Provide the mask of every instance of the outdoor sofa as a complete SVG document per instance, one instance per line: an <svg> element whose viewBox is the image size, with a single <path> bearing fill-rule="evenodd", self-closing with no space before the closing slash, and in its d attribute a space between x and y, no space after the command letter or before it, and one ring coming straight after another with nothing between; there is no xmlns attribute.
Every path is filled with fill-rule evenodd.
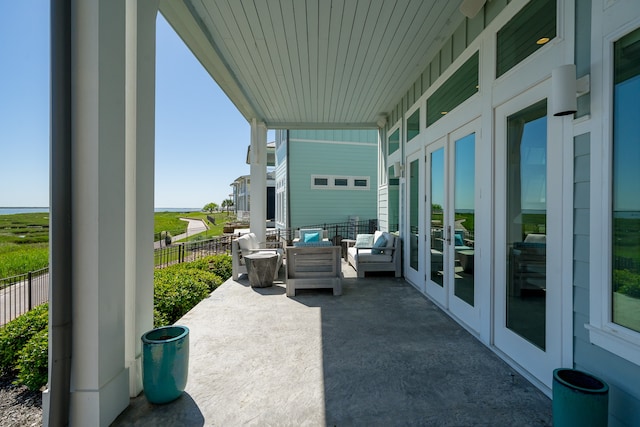
<svg viewBox="0 0 640 427"><path fill-rule="evenodd" d="M361 278L365 277L365 272L378 271L393 271L395 277L401 277L401 239L393 234L386 232L377 231L373 234L357 234L355 244L347 249L347 257L349 264L357 271L357 277Z"/></svg>

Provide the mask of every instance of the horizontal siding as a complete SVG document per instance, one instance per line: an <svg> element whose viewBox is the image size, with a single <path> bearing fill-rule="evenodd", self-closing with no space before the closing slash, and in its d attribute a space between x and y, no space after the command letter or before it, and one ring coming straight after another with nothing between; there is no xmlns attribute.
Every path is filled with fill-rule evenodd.
<svg viewBox="0 0 640 427"><path fill-rule="evenodd" d="M377 145L378 131L371 129L360 130L342 129L340 130L289 130L289 136L290 140L316 140L351 142L369 143Z"/></svg>
<svg viewBox="0 0 640 427"><path fill-rule="evenodd" d="M590 291L589 268L589 228L590 214L589 210L590 196L590 134L584 134L576 137L574 141L574 290L574 367L602 378L610 387L609 404L610 426L640 426L640 388L636 385L640 384L640 367L590 343L589 334L585 327L589 322L589 307Z"/></svg>
<svg viewBox="0 0 640 427"><path fill-rule="evenodd" d="M588 372L603 379L610 386L609 401L610 426L640 426L640 401L638 397L638 384L640 384L640 368L596 346L581 340L575 340L575 368Z"/></svg>
<svg viewBox="0 0 640 427"><path fill-rule="evenodd" d="M388 192L387 187L383 187L378 190L378 216L377 214L379 229L387 231L389 226L388 222Z"/></svg>
<svg viewBox="0 0 640 427"><path fill-rule="evenodd" d="M289 143L290 201L290 224L292 228L315 224L345 222L352 216L357 216L361 219L377 218L377 131L322 131L291 131L291 139ZM356 176L369 176L369 190L311 189L311 175ZM322 139L327 143L295 141L296 138L316 141ZM329 136L334 136L340 144L332 143L332 140L325 140ZM352 145L343 143L349 140L357 143ZM372 142L371 145L363 145L362 142ZM369 141L363 138L368 135Z"/></svg>

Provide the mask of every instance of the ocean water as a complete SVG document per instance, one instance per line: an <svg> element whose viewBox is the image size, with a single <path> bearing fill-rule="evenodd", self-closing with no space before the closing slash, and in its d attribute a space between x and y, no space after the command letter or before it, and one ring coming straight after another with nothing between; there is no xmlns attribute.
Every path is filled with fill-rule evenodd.
<svg viewBox="0 0 640 427"><path fill-rule="evenodd" d="M0 215L6 215L24 213L49 213L49 207L0 207ZM157 212L199 212L201 208L155 208L154 211Z"/></svg>
<svg viewBox="0 0 640 427"><path fill-rule="evenodd" d="M0 215L6 215L24 213L49 213L49 207L0 207Z"/></svg>

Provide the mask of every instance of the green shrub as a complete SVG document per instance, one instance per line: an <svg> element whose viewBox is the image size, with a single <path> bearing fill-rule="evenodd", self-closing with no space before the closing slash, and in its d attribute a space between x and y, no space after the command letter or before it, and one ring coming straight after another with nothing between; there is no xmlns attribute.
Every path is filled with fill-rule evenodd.
<svg viewBox="0 0 640 427"><path fill-rule="evenodd" d="M0 329L0 371L12 371L16 366L18 362L18 355L27 342L35 335L41 331L46 329L48 324L48 304L45 303L22 315L8 323Z"/></svg>
<svg viewBox="0 0 640 427"><path fill-rule="evenodd" d="M18 373L15 383L25 385L32 391L36 391L45 386L48 380L48 327L33 336L24 346L19 353L17 367Z"/></svg>
<svg viewBox="0 0 640 427"><path fill-rule="evenodd" d="M187 274L188 269L171 267L160 270L156 270L154 274L154 314L158 315L154 320L154 326L157 327L172 324L194 307L196 304L209 295L209 285L198 275Z"/></svg>
<svg viewBox="0 0 640 427"><path fill-rule="evenodd" d="M230 255L221 254L206 257L186 264L183 264L189 268L193 268L212 272L221 278L223 282L232 276L232 260Z"/></svg>

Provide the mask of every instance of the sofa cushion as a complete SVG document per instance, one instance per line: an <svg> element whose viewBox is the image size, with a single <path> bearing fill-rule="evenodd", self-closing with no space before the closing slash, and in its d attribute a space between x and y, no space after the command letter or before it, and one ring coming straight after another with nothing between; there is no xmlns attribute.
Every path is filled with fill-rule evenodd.
<svg viewBox="0 0 640 427"><path fill-rule="evenodd" d="M392 249L394 246L396 237L392 234L387 232L383 232L382 234L385 238L387 242L386 247L387 248Z"/></svg>
<svg viewBox="0 0 640 427"><path fill-rule="evenodd" d="M318 233L320 237L321 236L319 240L322 240L323 234L323 230L318 228L306 228L308 229L301 228L299 231L299 241L305 242L305 235L308 234Z"/></svg>
<svg viewBox="0 0 640 427"><path fill-rule="evenodd" d="M374 242L373 238L374 238L373 234L359 234L356 236L356 240L355 247L359 248L363 247L367 248L371 248L372 247Z"/></svg>
<svg viewBox="0 0 640 427"><path fill-rule="evenodd" d="M384 262L391 262L393 256L384 254L372 254L370 249L359 249L352 247L348 249L349 256L357 263L362 263L373 262L377 263Z"/></svg>
<svg viewBox="0 0 640 427"><path fill-rule="evenodd" d="M320 240L320 235L318 232L315 232L311 233L305 233L303 239L304 243L319 242Z"/></svg>
<svg viewBox="0 0 640 427"><path fill-rule="evenodd" d="M252 233L250 233L242 236L237 239L240 250L246 253L247 253L251 250L257 248L257 245L254 245L254 239L252 239Z"/></svg>
<svg viewBox="0 0 640 427"><path fill-rule="evenodd" d="M387 240L383 233L378 238L374 243L373 246L374 249L371 250L371 254L375 254L377 255L382 254L385 252L382 250L378 248L385 248L387 244Z"/></svg>

